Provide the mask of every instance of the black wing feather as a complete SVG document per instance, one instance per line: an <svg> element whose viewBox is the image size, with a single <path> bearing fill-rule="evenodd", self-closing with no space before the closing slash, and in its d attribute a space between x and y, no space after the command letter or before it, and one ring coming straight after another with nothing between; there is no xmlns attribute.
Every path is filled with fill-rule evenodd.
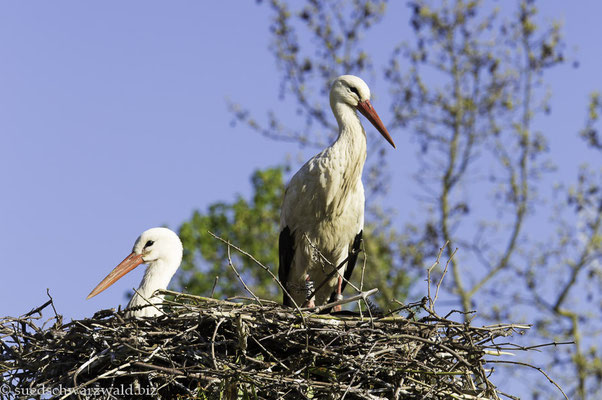
<svg viewBox="0 0 602 400"><path fill-rule="evenodd" d="M281 232L279 238L279 262L278 277L282 285L288 290L287 283L294 253L294 240L292 235L288 226L286 226ZM283 293L283 305L292 307L293 305L292 299L285 293Z"/></svg>

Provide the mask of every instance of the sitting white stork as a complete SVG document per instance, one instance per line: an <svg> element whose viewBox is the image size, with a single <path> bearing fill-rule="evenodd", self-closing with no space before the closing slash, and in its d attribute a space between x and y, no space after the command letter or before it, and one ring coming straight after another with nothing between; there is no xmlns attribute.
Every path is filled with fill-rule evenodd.
<svg viewBox="0 0 602 400"><path fill-rule="evenodd" d="M350 278L358 256L364 221L364 190L361 178L366 156L366 135L356 111L360 111L376 128L387 141L395 148L394 142L370 102L370 91L363 79L350 75L343 75L334 80L330 93L330 104L339 127L339 135L334 143L312 158L293 176L286 189L281 212L279 247L279 279L298 306L319 306L341 298L341 294ZM293 306L291 298L284 293L283 304ZM335 265L340 270L335 273ZM315 289L307 289L313 285Z"/></svg>
<svg viewBox="0 0 602 400"><path fill-rule="evenodd" d="M89 295L88 299L102 292L130 271L139 265L144 263L148 265L137 292L133 296L128 304L127 309L138 306L148 305L148 301L153 304L161 304L163 296L152 296L157 289L166 289L171 279L179 267L182 259L183 251L183 246L177 234L166 228L159 227L147 230L138 237L135 243L131 254L127 257L105 277ZM125 315L142 317L147 316L157 316L162 314L156 306L148 306L138 310L128 311Z"/></svg>

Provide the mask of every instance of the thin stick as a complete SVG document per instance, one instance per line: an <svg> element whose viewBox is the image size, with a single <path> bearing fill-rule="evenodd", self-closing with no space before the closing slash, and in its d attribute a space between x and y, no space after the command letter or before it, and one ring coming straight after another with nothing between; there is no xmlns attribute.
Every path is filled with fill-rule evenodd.
<svg viewBox="0 0 602 400"><path fill-rule="evenodd" d="M301 311L308 311L319 312L325 309L331 308L338 305L348 304L357 300L365 299L375 293L378 292L378 288L374 288L369 290L348 298L325 304L320 306L305 308L301 308Z"/></svg>
<svg viewBox="0 0 602 400"><path fill-rule="evenodd" d="M75 389L79 389L87 386L93 383L110 375L115 372L126 368L132 365L128 362L110 370L80 385L78 388L73 388ZM66 391L68 392L59 399L59 400L63 400L70 396L74 394L70 391ZM79 390L75 392L79 395Z"/></svg>
<svg viewBox="0 0 602 400"><path fill-rule="evenodd" d="M24 318L31 316L33 314L37 313L41 314L41 311L49 305L52 304L52 299L50 299L42 305L32 310L26 314L21 317Z"/></svg>
<svg viewBox="0 0 602 400"><path fill-rule="evenodd" d="M230 248L231 246L229 241L228 240L227 251L227 256L229 265L232 269L245 289L254 299L261 307L263 305L261 301L251 290L246 284L237 270L234 266L231 257L231 253Z"/></svg>
<svg viewBox="0 0 602 400"><path fill-rule="evenodd" d="M210 297L212 298L214 297L214 293L219 279L219 275L216 275L214 281Z"/></svg>
<svg viewBox="0 0 602 400"><path fill-rule="evenodd" d="M563 395L566 400L569 400L568 396L567 396L559 385L547 374L541 368L525 363L513 361L499 360L484 360L485 363L493 363L508 364L512 364L524 366L529 367L535 369L544 375L548 380L551 383L558 388L558 389Z"/></svg>
<svg viewBox="0 0 602 400"><path fill-rule="evenodd" d="M378 343L374 342L368 352L364 356L360 365L356 370L353 375L351 380L347 386L346 389L341 398L341 400L344 400L345 397L351 388L353 383L353 382L357 376L357 375L364 365L369 355L371 355L372 351L376 345Z"/></svg>
<svg viewBox="0 0 602 400"><path fill-rule="evenodd" d="M314 294L329 280L336 274L337 274L348 284L359 293L361 290L351 282L344 277L344 275L339 272L339 269L343 267L347 263L349 259L349 255L334 269L335 265L331 262L324 256L316 245L312 243L307 234L304 234L304 237L312 248L318 253L319 257L323 260L330 266L334 268L333 270L324 280L318 287L318 288L314 290ZM362 251L359 249L358 253ZM313 296L309 296L310 299Z"/></svg>
<svg viewBox="0 0 602 400"><path fill-rule="evenodd" d="M290 294L284 286L276 276L271 272L269 268L265 266L250 254L231 243L216 235L210 231L207 232L216 239L220 241L233 248L242 254L248 257L253 261L259 266L265 270L279 286L285 294L289 296L294 306L298 312L305 325L306 323L305 318L299 307Z"/></svg>
<svg viewBox="0 0 602 400"><path fill-rule="evenodd" d="M48 296L50 300L50 305L51 305L55 315L58 321L59 316L54 305L52 296L50 294L49 289L48 287L46 291Z"/></svg>
<svg viewBox="0 0 602 400"><path fill-rule="evenodd" d="M134 292L148 304L150 305L160 312L161 314L166 315L167 315L163 310L158 307L157 306L156 304L151 302L145 297L140 294L137 289L133 288ZM141 309L145 306L139 306L135 307L132 307L132 311L134 309Z"/></svg>
<svg viewBox="0 0 602 400"><path fill-rule="evenodd" d="M206 302L218 304L224 304L230 306L236 307L240 307L244 306L244 304L226 301L227 300L221 300L208 297L199 296L186 293L182 293L166 289L161 289L156 292L161 294L165 294L174 295L176 299L181 298L190 299L192 300Z"/></svg>
<svg viewBox="0 0 602 400"><path fill-rule="evenodd" d="M226 320L222 318L217 322L211 341L211 351L214 367L217 371L219 369L217 363L217 361L215 355L215 340L219 327L219 326Z"/></svg>
<svg viewBox="0 0 602 400"><path fill-rule="evenodd" d="M429 302L429 307L432 312L434 307L434 302L431 296L431 273L434 268L439 265L441 256L442 256L443 251L448 244L449 244L449 239L439 250L436 260L432 265L432 266L427 269L427 294Z"/></svg>
<svg viewBox="0 0 602 400"><path fill-rule="evenodd" d="M450 263L456 253L458 249L457 247L452 253L448 259L441 277L437 285L434 300L433 298L432 304L433 308L435 303L438 298L439 290L443 280L447 272Z"/></svg>
<svg viewBox="0 0 602 400"><path fill-rule="evenodd" d="M438 343L431 340L416 336L407 334L395 334L390 337L400 338L404 338L424 342L424 343L439 347L450 353L452 355L460 362L466 366L471 367L470 363L463 357L449 347L441 343Z"/></svg>
<svg viewBox="0 0 602 400"><path fill-rule="evenodd" d="M484 348L492 348L498 350L520 350L524 351L533 350L539 351L538 348L543 347L548 347L553 346L555 347L559 345L566 345L575 344L575 341L567 341L565 342L553 342L542 344L530 346L520 346L516 344L508 343L489 345L483 345ZM491 339L487 338L483 341ZM503 347L505 346L511 346L509 347Z"/></svg>
<svg viewBox="0 0 602 400"><path fill-rule="evenodd" d="M362 250L364 254L362 268L361 272L360 287L359 286L360 292L363 291L365 272L367 260L367 254L365 250L365 246L363 240L362 241L362 245L363 249ZM360 316L364 317L363 316L362 312L361 301L358 301L358 307L360 312ZM368 304L366 302L366 306L369 311L371 309L370 308Z"/></svg>

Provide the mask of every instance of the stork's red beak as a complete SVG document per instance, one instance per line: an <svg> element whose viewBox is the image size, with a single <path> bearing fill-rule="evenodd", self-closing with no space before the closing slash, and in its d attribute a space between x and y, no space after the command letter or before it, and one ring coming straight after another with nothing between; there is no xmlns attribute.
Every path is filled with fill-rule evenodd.
<svg viewBox="0 0 602 400"><path fill-rule="evenodd" d="M373 125L390 144L395 148L396 147L391 137L369 100L365 100L358 103L357 108Z"/></svg>
<svg viewBox="0 0 602 400"><path fill-rule="evenodd" d="M127 257L117 266L97 285L87 297L89 299L100 293L106 289L126 274L142 263L144 263L144 261L141 254L132 253Z"/></svg>

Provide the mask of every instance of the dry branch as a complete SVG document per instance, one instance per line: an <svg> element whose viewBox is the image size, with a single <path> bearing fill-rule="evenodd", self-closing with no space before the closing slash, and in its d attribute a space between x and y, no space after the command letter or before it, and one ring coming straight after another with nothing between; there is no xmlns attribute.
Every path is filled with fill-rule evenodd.
<svg viewBox="0 0 602 400"><path fill-rule="evenodd" d="M306 312L303 319L297 310L285 308L270 301L231 302L166 291L166 315L156 318L125 318L123 312L104 310L97 312L92 318L61 324L56 314L41 327L42 312L51 302L21 317L0 319L2 384L7 398L15 398L27 387L32 394L44 387L45 395L30 398L46 398L55 389L63 391L51 398L77 398L92 398L103 389L130 388L129 396L114 392L116 398L131 398L134 389L144 393L146 398L174 398L178 396L198 398L238 398L276 399L280 398L411 399L427 398L498 399L501 393L489 380L490 372L483 367L485 355L492 355L495 350L528 350L505 342L498 347L494 340L529 328L521 325L503 325L476 327L438 317L427 302L422 303L427 316L419 320L407 319L398 315L376 318L324 315Z"/></svg>
<svg viewBox="0 0 602 400"><path fill-rule="evenodd" d="M498 360L487 361L484 357L508 355L508 351L536 351L542 346L563 344L555 343L524 347L505 340L500 343L495 339L525 332L530 326L513 324L478 327L448 319L455 310L442 317L435 312L434 306L449 259L431 299L431 271L439 262L443 247L435 264L427 270L428 297L381 316L359 314L318 315L321 310L365 299L378 289L364 290L362 285L355 296L322 306L311 308L286 308L272 301L259 299L244 282L231 260L230 247L251 258L285 289L271 271L243 250L223 239L210 234L228 246L228 263L252 298L226 301L169 291L160 291L164 296L163 315L156 318L127 318L123 311L105 310L97 312L93 317L64 324L55 309L52 299L21 317L0 318L0 398L89 398L94 399L139 397L157 399L189 398L208 399L331 399L484 399L515 398L497 389L489 379L495 370L486 370L483 364L497 362L536 368L563 392L543 370L522 362ZM53 316L43 323L42 311L52 305ZM157 305L150 303L139 308Z"/></svg>

